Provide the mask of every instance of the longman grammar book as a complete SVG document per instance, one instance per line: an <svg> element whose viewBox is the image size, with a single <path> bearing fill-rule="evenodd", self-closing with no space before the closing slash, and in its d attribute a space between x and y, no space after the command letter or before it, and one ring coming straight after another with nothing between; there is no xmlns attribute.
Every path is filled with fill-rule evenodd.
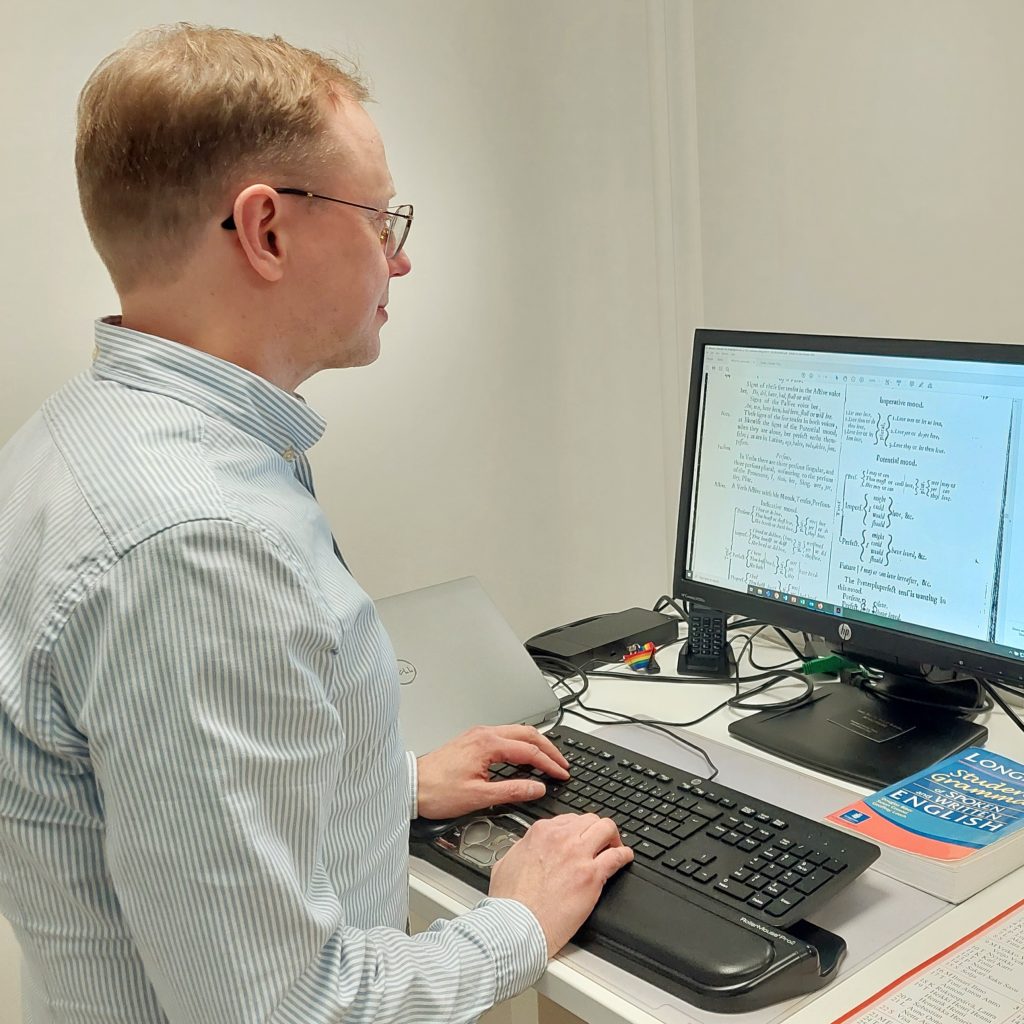
<svg viewBox="0 0 1024 1024"><path fill-rule="evenodd" d="M874 868L956 904L1024 863L1024 765L985 748L971 747L938 763L827 816L826 821L879 844L883 853Z"/></svg>

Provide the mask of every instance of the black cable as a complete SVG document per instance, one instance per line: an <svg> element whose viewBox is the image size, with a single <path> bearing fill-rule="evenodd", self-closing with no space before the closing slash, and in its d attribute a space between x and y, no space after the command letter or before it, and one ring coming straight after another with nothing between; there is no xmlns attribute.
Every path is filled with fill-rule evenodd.
<svg viewBox="0 0 1024 1024"><path fill-rule="evenodd" d="M778 627L772 626L773 629L792 651L796 659L804 660L804 657L800 650L794 644L786 632Z"/></svg>
<svg viewBox="0 0 1024 1024"><path fill-rule="evenodd" d="M982 678L978 680L980 685L987 691L990 696L1019 728L1024 732L1024 722L1010 707L998 692L999 689L1004 689L1014 693L1018 693L1018 688L1004 683Z"/></svg>
<svg viewBox="0 0 1024 1024"><path fill-rule="evenodd" d="M876 682L863 667L849 673L849 683L881 700L926 707L961 715L975 715L992 711L995 706L993 698L982 681L976 678L964 677L961 681L975 683L977 698L973 705L960 705L945 703L940 701L908 697L904 695L891 693L876 685Z"/></svg>
<svg viewBox="0 0 1024 1024"><path fill-rule="evenodd" d="M589 689L589 679L587 673L569 661L556 656L538 655L533 659L541 670L546 671L541 663L548 663L560 666L569 670L565 675L557 676L553 688L560 685L565 687L569 692L567 696L558 698L561 709L577 700ZM577 675L580 677L582 685L578 690L574 690L567 681ZM561 710L560 711L557 721L561 719ZM548 674L555 675L555 673L549 671Z"/></svg>
<svg viewBox="0 0 1024 1024"><path fill-rule="evenodd" d="M729 707L738 710L760 711L767 710L789 710L806 704L813 694L816 685L809 677L786 669L785 673L763 673L769 677L760 685L738 697L734 697L727 702ZM804 688L802 692L796 696L781 700L749 703L747 699L763 692L789 678L795 679L802 683ZM742 681L746 682L760 677L751 677Z"/></svg>
<svg viewBox="0 0 1024 1024"><path fill-rule="evenodd" d="M762 625L758 620L751 618L742 618L727 623L726 627L727 631L743 628L754 625Z"/></svg>
<svg viewBox="0 0 1024 1024"><path fill-rule="evenodd" d="M696 684L718 684L732 682L733 678L724 676L718 677L706 676L700 677L657 674L646 674L640 670L630 675L622 671L602 670L595 670L591 669L588 674L596 677L615 678L628 680L645 679L654 682L689 683Z"/></svg>
<svg viewBox="0 0 1024 1024"><path fill-rule="evenodd" d="M751 652L748 656L748 663L755 669L762 671L770 671L787 669L798 661L802 663L804 659L802 657L798 658L792 658L773 666L767 666L761 665L755 662Z"/></svg>
<svg viewBox="0 0 1024 1024"><path fill-rule="evenodd" d="M589 711L604 715L612 715L616 717L611 721L594 718L582 712L578 708L566 707L566 713L573 715L593 724L602 725L632 724L658 731L683 746L691 752L697 753L709 767L710 773L706 777L709 782L717 776L719 770L706 751L697 744L669 730L682 727L676 723L668 723L658 720L642 719L619 712L585 705L580 700L579 705Z"/></svg>
<svg viewBox="0 0 1024 1024"><path fill-rule="evenodd" d="M662 612L665 607L671 607L681 619L685 620L688 616L687 610L676 601L673 597L666 595L661 595L653 606L653 611L658 612Z"/></svg>
<svg viewBox="0 0 1024 1024"><path fill-rule="evenodd" d="M567 685L566 680L577 675L581 678L582 684L578 690L571 690L571 696L559 699L559 712L552 727L560 725L566 711L592 723L601 725L628 724L648 725L660 731L692 752L698 753L712 770L708 778L713 779L719 770L705 750L695 743L671 732L666 728L661 728L661 723L640 719L618 712L591 707L583 704L582 698L589 688L589 676L583 669L564 659L546 655L533 658L538 663L543 662L559 665L569 670L569 674L558 678L556 684ZM591 718L570 706L576 704L591 711L615 716L615 720L610 722Z"/></svg>

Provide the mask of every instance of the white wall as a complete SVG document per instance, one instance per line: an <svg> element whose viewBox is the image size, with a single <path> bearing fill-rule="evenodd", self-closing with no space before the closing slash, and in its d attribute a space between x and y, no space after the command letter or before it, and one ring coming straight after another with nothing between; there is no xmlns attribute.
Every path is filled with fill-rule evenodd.
<svg viewBox="0 0 1024 1024"><path fill-rule="evenodd" d="M705 320L708 326L1016 342L1024 338L1021 245L1024 223L1020 167L1024 161L1021 103L1024 87L1020 42L1024 35L1024 6L1014 0L772 0L697 0L694 6Z"/></svg>
<svg viewBox="0 0 1024 1024"><path fill-rule="evenodd" d="M370 369L324 374L303 388L304 395L329 419L328 433L312 453L319 494L356 576L373 596L476 573L522 636L579 615L652 602L667 587L670 561L667 519L678 481L666 483L661 380L665 353L675 365L674 324L659 304L655 233L668 230L665 213L655 211L648 5L644 0L433 0L428 4L388 1L99 0L96 4L18 5L6 14L0 110L7 143L0 157L0 191L8 246L6 299L0 310L0 442L91 354L91 318L116 310L115 298L81 224L73 182L73 111L78 90L95 63L137 28L171 19L226 24L356 56L369 76L400 199L417 204L409 246L414 272L394 285L380 361Z"/></svg>

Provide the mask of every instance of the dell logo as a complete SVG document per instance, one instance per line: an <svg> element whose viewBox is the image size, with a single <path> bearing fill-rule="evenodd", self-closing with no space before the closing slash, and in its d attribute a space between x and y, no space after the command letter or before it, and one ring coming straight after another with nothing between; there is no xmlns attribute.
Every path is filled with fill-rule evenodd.
<svg viewBox="0 0 1024 1024"><path fill-rule="evenodd" d="M400 658L397 662L397 666L400 685L409 685L415 680L417 673L415 666L410 662Z"/></svg>
<svg viewBox="0 0 1024 1024"><path fill-rule="evenodd" d="M848 641L852 638L852 628L845 622L839 625L838 630L838 634L841 640Z"/></svg>

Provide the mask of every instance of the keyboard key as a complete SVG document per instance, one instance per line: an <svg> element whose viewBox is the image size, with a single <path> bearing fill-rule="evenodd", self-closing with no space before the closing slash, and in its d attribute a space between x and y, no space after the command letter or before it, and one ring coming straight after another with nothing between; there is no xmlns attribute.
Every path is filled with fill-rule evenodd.
<svg viewBox="0 0 1024 1024"><path fill-rule="evenodd" d="M834 874L837 874L846 868L846 864L834 858L830 858L823 863L821 867Z"/></svg>
<svg viewBox="0 0 1024 1024"><path fill-rule="evenodd" d="M810 895L832 878L830 873L819 868L811 874L799 881L796 886L797 891L806 895Z"/></svg>
<svg viewBox="0 0 1024 1024"><path fill-rule="evenodd" d="M641 837L633 848L636 854L651 859L659 859L664 852L662 848Z"/></svg>
<svg viewBox="0 0 1024 1024"><path fill-rule="evenodd" d="M726 877L721 879L715 884L715 889L726 894L739 901L745 901L755 892L750 887L730 877Z"/></svg>
<svg viewBox="0 0 1024 1024"><path fill-rule="evenodd" d="M638 832L642 839L649 841L666 850L671 849L678 845L680 841L676 836L645 824Z"/></svg>
<svg viewBox="0 0 1024 1024"><path fill-rule="evenodd" d="M765 911L769 916L779 918L784 916L790 912L803 897L796 897L794 900L786 897L780 897L775 900L766 907Z"/></svg>
<svg viewBox="0 0 1024 1024"><path fill-rule="evenodd" d="M705 819L695 816L690 816L681 822L674 825L671 831L680 839L686 839L702 829L707 824Z"/></svg>
<svg viewBox="0 0 1024 1024"><path fill-rule="evenodd" d="M710 821L715 821L723 815L723 811L719 807L704 800L700 800L695 807L691 808L692 812L700 815Z"/></svg>
<svg viewBox="0 0 1024 1024"><path fill-rule="evenodd" d="M703 884L707 884L715 880L717 876L715 872L707 868L701 868L693 874L693 878L697 881Z"/></svg>
<svg viewBox="0 0 1024 1024"><path fill-rule="evenodd" d="M774 902L773 898L765 896L760 893L754 893L747 901L748 905L760 910L763 910Z"/></svg>

